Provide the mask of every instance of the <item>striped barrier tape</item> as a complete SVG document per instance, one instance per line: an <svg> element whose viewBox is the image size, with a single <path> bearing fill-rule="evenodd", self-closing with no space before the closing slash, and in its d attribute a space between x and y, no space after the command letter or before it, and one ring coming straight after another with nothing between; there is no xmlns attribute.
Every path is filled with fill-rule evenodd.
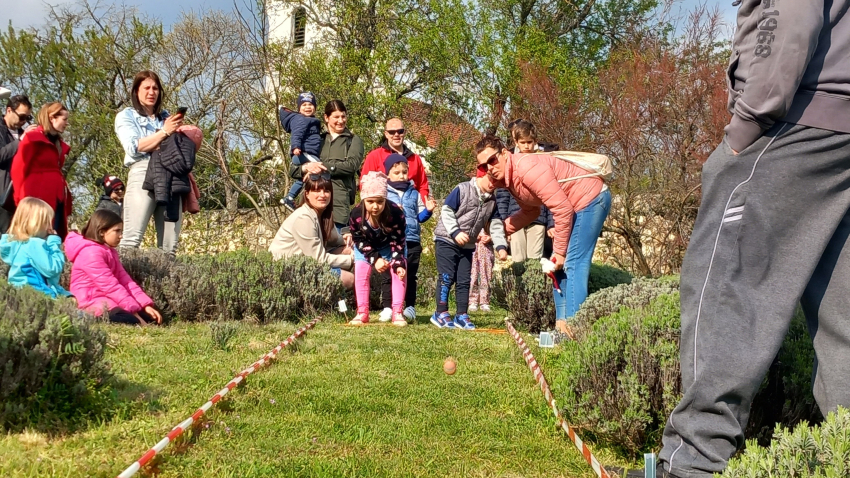
<svg viewBox="0 0 850 478"><path fill-rule="evenodd" d="M299 329L273 349L229 381L225 387L218 392L188 418L173 428L166 436L150 449L140 458L121 473L117 478L128 478L133 476L157 454L178 437L196 421L202 417L208 410L249 375L257 370L265 364L270 363L282 349L286 347L318 323L322 317L317 317Z"/></svg>
<svg viewBox="0 0 850 478"><path fill-rule="evenodd" d="M508 332L515 340L522 353L523 357L531 370L542 391L547 402L552 409L559 425L568 435L585 459L590 465L599 478L612 478L592 453L588 446L584 443L575 431L563 418L557 406L547 381L539 365L525 342L507 317L505 321Z"/></svg>

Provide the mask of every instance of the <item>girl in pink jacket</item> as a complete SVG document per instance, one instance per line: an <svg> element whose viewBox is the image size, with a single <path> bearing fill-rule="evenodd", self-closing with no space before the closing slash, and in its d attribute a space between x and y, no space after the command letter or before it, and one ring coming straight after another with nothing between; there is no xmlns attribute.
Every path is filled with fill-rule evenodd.
<svg viewBox="0 0 850 478"><path fill-rule="evenodd" d="M150 322L161 323L162 317L152 301L125 271L115 248L119 245L123 234L123 222L120 216L109 210L96 210L82 231L82 235L72 231L67 237L65 247L66 253L73 266L71 276L70 292L77 298L79 308L96 315L107 313L111 322L145 325Z"/></svg>

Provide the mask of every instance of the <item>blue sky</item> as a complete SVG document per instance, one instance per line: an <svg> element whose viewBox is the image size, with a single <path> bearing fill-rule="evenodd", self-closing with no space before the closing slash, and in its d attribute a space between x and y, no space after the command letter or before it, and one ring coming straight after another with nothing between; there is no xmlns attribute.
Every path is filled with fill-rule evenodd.
<svg viewBox="0 0 850 478"><path fill-rule="evenodd" d="M115 4L120 5L144 5L143 10L152 16L158 17L168 25L180 17L181 12L197 11L203 9L217 9L227 11L233 10L235 4L244 5L247 0L128 0L120 1L100 0L101 5ZM0 27L5 28L11 19L14 27L43 26L46 22L47 3L54 5L73 2L75 0L49 0L45 3L41 0L0 0L3 5L0 9ZM703 1L710 7L718 6L729 24L734 23L735 9L732 5L733 0L681 0L681 8L685 11L690 10Z"/></svg>

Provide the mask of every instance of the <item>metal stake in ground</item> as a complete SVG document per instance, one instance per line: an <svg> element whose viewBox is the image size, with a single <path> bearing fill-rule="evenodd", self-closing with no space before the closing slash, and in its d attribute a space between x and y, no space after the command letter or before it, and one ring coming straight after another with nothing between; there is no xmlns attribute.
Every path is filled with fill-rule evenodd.
<svg viewBox="0 0 850 478"><path fill-rule="evenodd" d="M581 439L572 427L563 419L557 406L548 384L539 365L527 345L507 317L505 321L508 332L514 339L521 351L524 359L532 372L548 404L552 409L558 423L561 428L565 431L591 467L600 478L611 478L593 454L589 448Z"/></svg>
<svg viewBox="0 0 850 478"><path fill-rule="evenodd" d="M314 327L322 317L317 317L294 333L265 355L237 375L222 389L188 418L173 428L166 436L150 449L139 459L118 475L118 478L128 478L134 475L158 453L179 436L196 421L202 417L208 410L249 375L272 361L281 350L293 342L308 330Z"/></svg>

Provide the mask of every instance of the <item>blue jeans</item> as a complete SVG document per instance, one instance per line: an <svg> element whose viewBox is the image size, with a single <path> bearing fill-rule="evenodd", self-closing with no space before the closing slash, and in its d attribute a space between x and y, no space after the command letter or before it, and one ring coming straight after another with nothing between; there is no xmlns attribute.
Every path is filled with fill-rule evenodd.
<svg viewBox="0 0 850 478"><path fill-rule="evenodd" d="M554 298L557 321L564 321L573 318L588 295L588 282L593 253L599 236L610 209L611 203L611 196L610 189L605 189L591 203L581 210L575 213L566 259L565 270L555 271L561 292L554 290Z"/></svg>
<svg viewBox="0 0 850 478"><path fill-rule="evenodd" d="M300 155L294 155L292 158L292 164L301 166L310 162L316 162L319 160L314 156L303 153ZM294 200L300 193L303 187L303 181L296 179L291 187L287 197Z"/></svg>
<svg viewBox="0 0 850 478"><path fill-rule="evenodd" d="M378 251L380 255L384 260L389 261L391 260L392 256L391 248L388 246L386 246ZM362 254L357 247L353 248L354 257L355 261L368 263L369 259Z"/></svg>

